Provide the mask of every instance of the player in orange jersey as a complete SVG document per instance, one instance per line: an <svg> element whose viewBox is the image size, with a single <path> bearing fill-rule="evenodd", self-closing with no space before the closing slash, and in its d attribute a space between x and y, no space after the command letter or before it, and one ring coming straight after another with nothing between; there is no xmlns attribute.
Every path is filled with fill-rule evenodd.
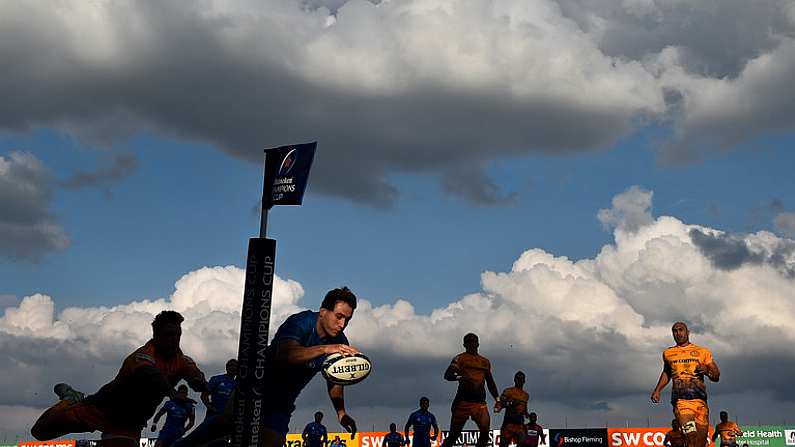
<svg viewBox="0 0 795 447"><path fill-rule="evenodd" d="M671 425L672 429L667 432L664 439L663 444L666 447L685 447L685 440L684 436L681 431L681 428L677 419L673 419Z"/></svg>
<svg viewBox="0 0 795 447"><path fill-rule="evenodd" d="M525 436L525 430L524 426L525 416L529 417L527 410L527 406L529 399L529 395L523 388L525 381L525 374L521 371L517 371L514 377L514 386L505 389L496 404L494 409L497 413L505 407L506 411L500 431L500 447L507 447L510 443L521 444Z"/></svg>
<svg viewBox="0 0 795 447"><path fill-rule="evenodd" d="M489 441L490 423L489 409L486 403L486 395L485 386L488 386L489 391L495 400L498 400L498 391L491 372L491 366L489 360L478 354L479 341L477 335L473 333L469 333L464 336L463 343L466 351L455 356L444 375L445 380L452 381L458 381L458 389L451 408L452 414L449 434L443 441L442 447L449 447L455 443L468 419L472 417L480 432L476 447L485 447Z"/></svg>
<svg viewBox="0 0 795 447"><path fill-rule="evenodd" d="M672 387L671 400L674 410L674 414L679 423L688 447L702 447L706 445L708 438L709 422L709 410L707 404L707 395L704 375L716 383L720 377L720 371L712 356L711 352L706 348L692 344L689 340L689 331L687 325L682 322L676 322L672 328L672 335L677 345L666 349L663 353L663 369L658 382L650 396L651 402L660 403L660 392L669 382L673 382Z"/></svg>
<svg viewBox="0 0 795 447"><path fill-rule="evenodd" d="M153 338L125 359L117 376L96 393L87 397L77 396L65 396L41 415L31 429L31 434L41 442L73 433L102 431L102 446L107 447L135 447L139 445L142 430L164 397L187 401L187 394L181 395L173 388L184 378L195 391L202 392L208 390L204 375L190 358L182 353L180 346L182 316L176 311L162 311L152 322ZM64 389L63 383L58 387Z"/></svg>
<svg viewBox="0 0 795 447"><path fill-rule="evenodd" d="M725 411L720 411L720 418L721 422L716 425L712 438L713 443L719 435L720 437L720 447L737 447L736 436L743 436L743 432L739 426L734 422L728 420L728 413Z"/></svg>

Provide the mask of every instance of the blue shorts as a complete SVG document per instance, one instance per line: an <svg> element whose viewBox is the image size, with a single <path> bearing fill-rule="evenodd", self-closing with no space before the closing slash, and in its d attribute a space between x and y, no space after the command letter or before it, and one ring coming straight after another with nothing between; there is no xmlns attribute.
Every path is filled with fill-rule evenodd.
<svg viewBox="0 0 795 447"><path fill-rule="evenodd" d="M184 431L170 430L161 430L158 436L157 440L160 441L167 447L174 443L175 441L179 439L184 435Z"/></svg>
<svg viewBox="0 0 795 447"><path fill-rule="evenodd" d="M431 441L429 437L412 437L411 447L430 447L431 445Z"/></svg>

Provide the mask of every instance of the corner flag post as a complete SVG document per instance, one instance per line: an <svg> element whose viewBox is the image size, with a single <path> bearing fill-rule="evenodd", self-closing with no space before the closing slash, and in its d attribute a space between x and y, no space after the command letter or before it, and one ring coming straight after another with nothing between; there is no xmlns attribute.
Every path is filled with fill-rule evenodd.
<svg viewBox="0 0 795 447"><path fill-rule="evenodd" d="M237 379L237 399L234 403L232 443L233 447L258 447L265 387L267 379L266 358L268 344L276 249L276 240L266 238L268 211L273 205L301 205L317 143L313 143L285 146L265 150L265 161L261 219L259 238L249 238L238 355L239 371Z"/></svg>

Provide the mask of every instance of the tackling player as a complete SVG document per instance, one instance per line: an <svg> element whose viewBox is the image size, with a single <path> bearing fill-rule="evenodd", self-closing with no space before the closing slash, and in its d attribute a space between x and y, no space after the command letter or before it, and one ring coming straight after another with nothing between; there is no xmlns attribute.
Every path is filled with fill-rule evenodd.
<svg viewBox="0 0 795 447"><path fill-rule="evenodd" d="M658 381L650 397L652 402L659 403L661 390L672 380L671 400L675 416L679 422L688 447L702 447L707 444L709 427L706 385L704 381L705 374L712 382L717 382L720 377L720 371L712 356L711 352L706 348L692 344L689 340L689 330L684 322L676 322L672 328L672 335L677 345L666 349L663 353L663 369Z"/></svg>
<svg viewBox="0 0 795 447"><path fill-rule="evenodd" d="M720 411L720 418L721 422L716 425L712 438L713 443L719 435L720 437L720 447L737 447L736 436L743 436L743 432L739 426L733 421L728 421L728 413L725 411Z"/></svg>
<svg viewBox="0 0 795 447"><path fill-rule="evenodd" d="M663 441L663 445L666 447L685 447L685 440L684 436L681 431L681 428L677 419L673 419L671 425L672 429L667 432Z"/></svg>
<svg viewBox="0 0 795 447"><path fill-rule="evenodd" d="M444 378L449 381L458 381L458 388L451 409L452 414L449 435L444 439L442 447L450 447L455 443L468 419L472 417L480 432L476 447L485 447L489 441L490 421L489 409L486 403L486 397L485 384L496 402L499 398L497 388L492 375L490 363L488 359L478 354L479 341L477 335L473 333L467 333L462 340L466 351L457 355L445 371Z"/></svg>
<svg viewBox="0 0 795 447"><path fill-rule="evenodd" d="M308 447L321 447L325 445L328 439L326 426L322 425L323 413L318 410L314 415L314 421L306 425L302 433L303 446Z"/></svg>
<svg viewBox="0 0 795 447"><path fill-rule="evenodd" d="M411 414L408 419L404 428L405 440L408 441L409 437L409 428L413 426L413 432L412 447L430 447L432 439L436 439L439 433L439 430L435 416L429 412L429 398L422 396L419 401L420 408ZM433 428L433 434L431 434L431 428Z"/></svg>
<svg viewBox="0 0 795 447"><path fill-rule="evenodd" d="M165 396L180 400L174 386L184 378L194 391L205 392L207 386L204 375L190 358L180 350L181 324L185 319L176 311L163 311L156 316L152 323L153 338L125 358L117 376L94 394L83 399L66 397L45 411L31 428L31 434L40 441L49 440L72 433L101 431L103 447L135 447L139 446L142 430Z"/></svg>
<svg viewBox="0 0 795 447"><path fill-rule="evenodd" d="M513 387L506 388L500 396L494 408L495 412L500 412L504 407L506 411L500 431L500 447L507 447L510 443L521 444L525 436L525 427L524 423L527 412L527 404L529 400L529 394L523 388L525 381L525 375L521 370L515 373Z"/></svg>
<svg viewBox="0 0 795 447"><path fill-rule="evenodd" d="M264 372L267 382L264 392L268 398L264 402L261 415L260 441L264 447L282 447L289 429L289 424L296 400L303 389L321 369L324 361L328 355L338 353L345 355L354 355L360 351L350 346L343 332L352 318L357 302L356 296L346 287L330 290L324 298L318 312L307 310L291 315L277 330L268 348ZM234 393L223 415L209 420L178 442L175 446L193 447L231 434L233 427L233 413L235 397ZM354 437L357 430L355 421L347 413L344 402L344 387L327 382L327 391L340 424Z"/></svg>
<svg viewBox="0 0 795 447"><path fill-rule="evenodd" d="M537 423L537 414L534 412L529 413L528 422L525 426L525 435L523 440L520 445L523 447L536 447L540 444L546 445L546 435L544 432L544 428Z"/></svg>
<svg viewBox="0 0 795 447"><path fill-rule="evenodd" d="M403 447L406 443L406 438L404 438L402 434L397 432L396 429L397 428L395 423L391 423L389 429L391 430L384 437L383 445L386 447Z"/></svg>
<svg viewBox="0 0 795 447"><path fill-rule="evenodd" d="M157 430L157 422L163 414L166 414L166 421L161 429L156 442L155 447L168 447L178 439L182 437L184 433L192 428L195 422L195 412L194 407L195 401L188 398L188 387L184 384L177 387L177 398L167 401L156 414L153 420L151 428L153 432Z"/></svg>

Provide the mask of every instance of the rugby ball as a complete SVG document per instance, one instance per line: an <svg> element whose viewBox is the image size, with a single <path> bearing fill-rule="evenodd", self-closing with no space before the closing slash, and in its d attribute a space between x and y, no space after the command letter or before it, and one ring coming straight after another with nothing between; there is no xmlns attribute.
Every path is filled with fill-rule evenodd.
<svg viewBox="0 0 795 447"><path fill-rule="evenodd" d="M323 363L321 371L324 378L329 382L345 386L355 384L365 379L370 373L372 369L372 365L369 359L363 354L347 355L347 356L337 353L328 356Z"/></svg>

